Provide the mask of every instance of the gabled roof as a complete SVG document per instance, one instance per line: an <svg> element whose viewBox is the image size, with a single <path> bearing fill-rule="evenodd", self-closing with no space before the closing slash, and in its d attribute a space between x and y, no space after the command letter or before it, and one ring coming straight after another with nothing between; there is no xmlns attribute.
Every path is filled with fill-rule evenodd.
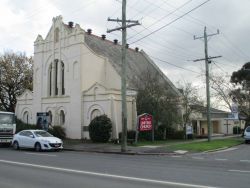
<svg viewBox="0 0 250 188"><path fill-rule="evenodd" d="M140 79L143 73L149 72L153 75L159 75L160 79L159 81L163 83L168 88L171 93L178 97L180 96L180 92L178 90L162 71L159 68L148 56L144 51L136 51L132 49L127 49L127 81L129 89L136 89L135 83L135 79ZM117 44L115 45L112 41L104 40L100 37L85 32L84 37L85 44L95 53L106 58L107 58L119 75L121 75L121 45ZM53 22L58 24L62 24L64 30L67 36L73 33L73 32L84 33L83 29L77 24L73 27L69 27L68 25L64 24L62 20L62 16L58 16L53 18ZM45 39L43 40L48 40L49 37L53 36L52 32L53 27L51 26L50 30ZM35 43L43 41L42 37L38 36Z"/></svg>
<svg viewBox="0 0 250 188"><path fill-rule="evenodd" d="M19 100L32 100L33 98L33 92L28 89L25 89L25 90L21 95L16 98Z"/></svg>
<svg viewBox="0 0 250 188"><path fill-rule="evenodd" d="M207 113L207 107L200 105L190 105L190 109L191 108L202 113ZM218 109L212 108L210 108L210 112L216 114L216 113L219 114L227 114L231 112L229 112L223 111Z"/></svg>
<svg viewBox="0 0 250 188"><path fill-rule="evenodd" d="M138 51L138 52L132 49L128 49L127 52L127 73L128 87L131 88L135 89L136 88L134 82L135 79L138 78L144 73L148 71L154 75L160 75L160 81L165 82L168 87L172 89L171 90L175 95L180 96L180 94L176 87L173 84L158 67L147 55L144 51ZM102 38L86 32L85 35L85 42L88 46L91 49L97 54L102 56L108 58L112 65L118 73L120 76L121 74L121 45L117 44L115 44L111 41L107 40L103 40Z"/></svg>

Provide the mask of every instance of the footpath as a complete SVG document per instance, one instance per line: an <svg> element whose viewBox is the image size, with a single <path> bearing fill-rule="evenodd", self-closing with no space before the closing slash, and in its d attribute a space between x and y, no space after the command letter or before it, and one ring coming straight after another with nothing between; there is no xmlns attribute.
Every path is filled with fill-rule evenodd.
<svg viewBox="0 0 250 188"><path fill-rule="evenodd" d="M194 140L188 140L181 142L175 142L167 143L163 145L158 145L136 146L132 146L128 145L127 147L127 151L125 152L121 152L121 145L117 144L107 143L92 143L81 141L75 142L65 141L64 144L64 150L71 151L87 152L102 153L118 154L135 155L173 155L184 154L184 153L176 151L168 151L166 148L171 145L183 143L183 144L187 143L200 142L206 141L208 139L196 139ZM235 135L231 136L218 136L212 138L214 139L223 139L228 138L239 137L239 135Z"/></svg>

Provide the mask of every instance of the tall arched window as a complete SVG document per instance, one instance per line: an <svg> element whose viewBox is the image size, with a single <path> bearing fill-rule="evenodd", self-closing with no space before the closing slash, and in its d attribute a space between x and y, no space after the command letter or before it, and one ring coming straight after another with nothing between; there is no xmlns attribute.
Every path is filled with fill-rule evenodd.
<svg viewBox="0 0 250 188"><path fill-rule="evenodd" d="M61 89L62 87L62 95L66 94L65 93L64 80L64 64L61 60L61 75L62 85Z"/></svg>
<svg viewBox="0 0 250 188"><path fill-rule="evenodd" d="M57 79L58 75L58 59L56 59L55 62L55 95L58 95L58 83L57 85L58 77Z"/></svg>
<svg viewBox="0 0 250 188"><path fill-rule="evenodd" d="M48 70L48 94L49 96L63 94L61 95L65 95L65 67L63 61L59 62L59 60L57 59L55 59L54 62L51 63Z"/></svg>
<svg viewBox="0 0 250 188"><path fill-rule="evenodd" d="M48 79L49 85L48 90L49 88L49 96L53 95L52 94L52 64L50 64L48 74L49 78Z"/></svg>
<svg viewBox="0 0 250 188"><path fill-rule="evenodd" d="M47 112L49 113L49 126L52 125L53 116L51 111Z"/></svg>
<svg viewBox="0 0 250 188"><path fill-rule="evenodd" d="M61 110L60 113L60 125L64 125L65 121L65 114L63 110Z"/></svg>

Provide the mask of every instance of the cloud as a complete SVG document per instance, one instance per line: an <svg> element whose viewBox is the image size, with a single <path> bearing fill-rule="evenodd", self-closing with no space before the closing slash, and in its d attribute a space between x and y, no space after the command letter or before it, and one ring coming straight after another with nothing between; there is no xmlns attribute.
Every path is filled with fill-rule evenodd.
<svg viewBox="0 0 250 188"><path fill-rule="evenodd" d="M150 36L130 46L134 48L137 46L150 55L164 60L181 67L198 71L204 70L204 62L194 63L191 60L204 57L204 42L200 40L193 40L193 35L199 36L203 35L204 26L208 27L208 33L213 33L220 28L221 34L210 38L208 51L210 56L222 55L223 57L216 60L216 64L222 68L214 66L212 71L222 71L230 73L235 70L237 70L246 62L250 60L250 47L248 37L250 30L249 19L250 21L250 0L244 0L239 1L231 0L222 0L218 1L212 0L206 4L188 15ZM26 51L30 56L33 52L33 43L39 33L45 38L51 26L53 17L62 15L65 23L72 21L80 24L83 29L92 28L94 34L100 35L105 34L106 30L119 26L119 23L106 21L108 17L117 18L121 18L121 0L107 0L103 1L91 0L76 0L72 1L62 0L38 0L34 1L28 0L23 1L13 0L1 0L0 13L1 11L0 30L1 52L7 49L12 49L15 51ZM191 9L205 0L200 0L192 1L183 8L168 16L164 17L176 8L184 4L188 0L170 0L166 1L144 0L127 1L127 18L132 19L141 19L142 25L128 29L128 37L134 37L127 43L131 43L136 40L172 21ZM173 66L157 62L160 67L173 82L183 79L192 81L201 79L196 74ZM108 39L112 40L116 38L121 41L121 32L117 31L107 35ZM151 27L151 24L163 17L164 18Z"/></svg>
<svg viewBox="0 0 250 188"><path fill-rule="evenodd" d="M5 0L1 2L0 11L3 16L0 22L1 35L1 49L6 50L10 49L16 51L23 51L27 52L30 56L33 52L33 43L36 37L39 33L43 34L47 33L51 23L52 18L56 14L60 14L60 10L59 10L52 4L50 0L24 1L11 1Z"/></svg>

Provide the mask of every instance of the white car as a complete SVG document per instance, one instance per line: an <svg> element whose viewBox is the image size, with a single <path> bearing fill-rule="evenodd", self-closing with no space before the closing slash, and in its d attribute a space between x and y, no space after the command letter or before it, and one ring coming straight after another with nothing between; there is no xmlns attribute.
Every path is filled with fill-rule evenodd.
<svg viewBox="0 0 250 188"><path fill-rule="evenodd" d="M244 132L244 138L246 143L248 143L250 140L250 126L246 127L246 128Z"/></svg>
<svg viewBox="0 0 250 188"><path fill-rule="evenodd" d="M34 151L49 150L59 150L63 149L63 144L62 140L58 138L43 130L24 130L20 132L16 134L15 134L12 142L13 148L17 150L20 148L33 148L36 150Z"/></svg>

